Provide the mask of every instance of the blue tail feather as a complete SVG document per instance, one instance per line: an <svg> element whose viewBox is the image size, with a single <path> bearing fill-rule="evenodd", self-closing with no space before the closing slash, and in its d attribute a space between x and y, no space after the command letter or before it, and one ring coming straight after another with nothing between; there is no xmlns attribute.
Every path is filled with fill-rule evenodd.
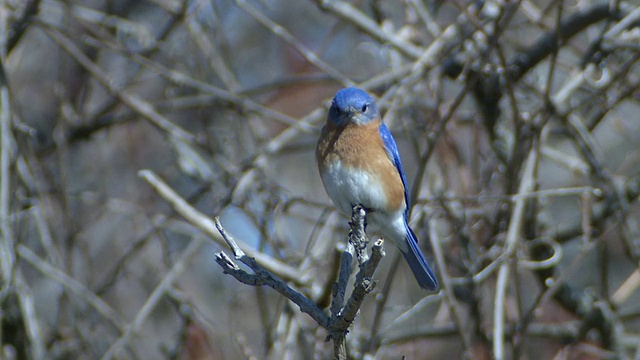
<svg viewBox="0 0 640 360"><path fill-rule="evenodd" d="M407 241L409 246L407 251L402 251L403 255L414 275L420 287L430 291L436 291L438 288L438 282L432 270L418 247L417 238L411 229L407 226Z"/></svg>

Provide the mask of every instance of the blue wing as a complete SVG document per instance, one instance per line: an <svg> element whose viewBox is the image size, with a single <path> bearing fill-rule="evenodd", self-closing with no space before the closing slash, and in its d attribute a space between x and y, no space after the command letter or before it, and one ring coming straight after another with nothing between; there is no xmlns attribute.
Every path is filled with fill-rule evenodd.
<svg viewBox="0 0 640 360"><path fill-rule="evenodd" d="M379 131L387 154L399 173L405 190L404 193L406 205L405 214L405 218L408 219L409 212L410 206L408 195L406 178L403 170L397 146L393 137L386 125L382 123L379 128Z"/></svg>
<svg viewBox="0 0 640 360"><path fill-rule="evenodd" d="M408 224L408 216L410 207L406 182L406 178L404 173L396 143L390 132L384 123L379 126L379 130L387 155L392 162L399 173L405 190L404 192L405 200L407 206L404 214L407 233L405 240L408 245L408 249L403 250L401 249L402 253L414 275L421 288L433 291L438 290L438 282L432 270L420 250L417 244L418 240Z"/></svg>

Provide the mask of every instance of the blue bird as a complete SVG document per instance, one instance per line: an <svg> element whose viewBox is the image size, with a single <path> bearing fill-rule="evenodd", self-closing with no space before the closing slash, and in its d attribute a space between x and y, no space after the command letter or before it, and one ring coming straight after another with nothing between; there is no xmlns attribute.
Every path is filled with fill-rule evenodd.
<svg viewBox="0 0 640 360"><path fill-rule="evenodd" d="M409 203L406 181L396 143L389 130L382 121L377 107L373 99L363 90L356 88L344 88L337 92L330 107L326 124L323 128L316 150L316 158L319 171L326 192L338 209L345 214L350 215L354 206L359 204L367 210L367 220L373 229L397 245L413 273L420 287L427 290L434 291L438 289L437 279L419 248L417 238L408 223Z"/></svg>

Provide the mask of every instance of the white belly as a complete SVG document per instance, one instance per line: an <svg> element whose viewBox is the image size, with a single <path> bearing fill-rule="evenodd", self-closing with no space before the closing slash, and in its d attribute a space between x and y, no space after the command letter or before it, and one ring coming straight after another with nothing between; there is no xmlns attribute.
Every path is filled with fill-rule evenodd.
<svg viewBox="0 0 640 360"><path fill-rule="evenodd" d="M364 171L354 170L343 166L338 160L326 165L325 172L321 175L326 192L340 211L350 216L354 205L360 204L366 208L374 210L378 209L380 210L385 208L387 204L387 199L385 191L377 176L371 174Z"/></svg>
<svg viewBox="0 0 640 360"><path fill-rule="evenodd" d="M406 230L404 215L404 208L390 212L385 211L387 201L386 194L379 181L375 176L362 171L357 171L344 167L337 161L328 166L322 176L322 180L328 195L339 210L347 216L351 216L353 206L360 204L371 211L367 215L367 221L372 231L381 235L395 243L404 251L408 251L405 240Z"/></svg>

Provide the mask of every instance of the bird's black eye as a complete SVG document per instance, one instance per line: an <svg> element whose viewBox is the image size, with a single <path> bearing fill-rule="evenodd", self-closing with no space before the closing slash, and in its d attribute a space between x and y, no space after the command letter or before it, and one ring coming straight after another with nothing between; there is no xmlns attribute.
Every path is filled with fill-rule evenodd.
<svg viewBox="0 0 640 360"><path fill-rule="evenodd" d="M370 104L366 103L362 106L361 111L362 112L364 112L362 113L366 112L369 106L369 105Z"/></svg>

